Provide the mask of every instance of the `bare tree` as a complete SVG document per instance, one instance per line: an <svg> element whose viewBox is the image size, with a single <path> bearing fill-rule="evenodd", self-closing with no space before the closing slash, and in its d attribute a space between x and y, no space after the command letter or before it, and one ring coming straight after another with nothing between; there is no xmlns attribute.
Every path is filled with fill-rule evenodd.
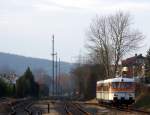
<svg viewBox="0 0 150 115"><path fill-rule="evenodd" d="M110 38L112 41L112 46L114 50L114 63L115 65L114 72L116 72L118 68L118 64L121 58L128 53L139 48L140 41L144 39L144 36L137 30L131 28L131 19L129 14L121 12L118 12L117 14L109 16L108 18L109 22L109 30Z"/></svg>
<svg viewBox="0 0 150 115"><path fill-rule="evenodd" d="M142 34L138 31L131 28L131 22L130 15L126 13L120 12L119 12L114 15L111 15L103 17L98 17L98 16L93 20L87 33L88 37L88 47L91 49L90 52L91 53L96 56L97 60L99 60L98 62L104 65L106 74L106 77L110 77L111 67L112 64L116 65L115 66L113 71L114 73L115 74L118 68L118 65L121 58L128 53L138 48L139 46L139 41L140 41L144 38Z"/></svg>
<svg viewBox="0 0 150 115"><path fill-rule="evenodd" d="M97 18L93 20L91 26L90 24L90 28L87 34L89 39L89 41L93 44L88 44L88 46L91 50L92 54L95 55L95 58L92 59L95 59L98 63L103 64L103 65L105 68L106 77L109 77L110 75L110 65L111 61L110 54L110 47L111 45L109 41L108 26L108 22L107 17L95 17Z"/></svg>

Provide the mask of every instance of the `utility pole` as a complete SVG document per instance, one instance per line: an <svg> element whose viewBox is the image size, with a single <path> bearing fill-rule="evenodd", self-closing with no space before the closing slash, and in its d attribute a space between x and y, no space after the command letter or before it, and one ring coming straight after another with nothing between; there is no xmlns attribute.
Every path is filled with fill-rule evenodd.
<svg viewBox="0 0 150 115"><path fill-rule="evenodd" d="M58 85L57 87L58 82L57 75L57 52L56 55L56 62L55 66L56 64L55 68L56 66L55 73L56 71L55 75L56 73L56 78L55 82L56 86L56 96L57 94L57 89Z"/></svg>
<svg viewBox="0 0 150 115"><path fill-rule="evenodd" d="M53 90L54 78L54 35L52 35L52 97L54 93L53 94Z"/></svg>
<svg viewBox="0 0 150 115"><path fill-rule="evenodd" d="M59 84L58 91L60 95L60 88L61 88L60 84L61 86L60 81L60 57L59 59L59 63L58 72L59 70L58 81Z"/></svg>

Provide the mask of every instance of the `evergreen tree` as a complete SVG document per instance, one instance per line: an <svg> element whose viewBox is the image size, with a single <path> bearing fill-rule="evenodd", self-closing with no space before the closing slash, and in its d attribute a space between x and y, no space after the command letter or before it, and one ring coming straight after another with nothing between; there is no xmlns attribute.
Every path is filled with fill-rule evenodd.
<svg viewBox="0 0 150 115"><path fill-rule="evenodd" d="M23 76L18 79L17 82L16 88L17 96L21 97L25 97L29 96L36 97L38 96L38 91L39 93L38 88L39 90L38 85L34 80L34 77L29 67L28 67L26 71Z"/></svg>
<svg viewBox="0 0 150 115"><path fill-rule="evenodd" d="M0 97L7 96L7 97L10 96L14 96L15 93L14 84L12 84L8 82L7 83L4 79L0 78Z"/></svg>
<svg viewBox="0 0 150 115"><path fill-rule="evenodd" d="M7 91L6 92L7 86L6 82L2 79L0 77L0 97L5 96Z"/></svg>

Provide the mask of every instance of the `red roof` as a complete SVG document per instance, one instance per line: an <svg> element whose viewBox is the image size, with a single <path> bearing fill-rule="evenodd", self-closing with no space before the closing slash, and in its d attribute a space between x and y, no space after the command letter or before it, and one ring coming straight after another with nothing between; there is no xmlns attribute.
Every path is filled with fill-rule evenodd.
<svg viewBox="0 0 150 115"><path fill-rule="evenodd" d="M144 59L146 58L142 56L142 54L138 55L136 55L132 57L128 58L127 59L122 61L122 65L128 66L132 65L136 65L137 63L137 59Z"/></svg>

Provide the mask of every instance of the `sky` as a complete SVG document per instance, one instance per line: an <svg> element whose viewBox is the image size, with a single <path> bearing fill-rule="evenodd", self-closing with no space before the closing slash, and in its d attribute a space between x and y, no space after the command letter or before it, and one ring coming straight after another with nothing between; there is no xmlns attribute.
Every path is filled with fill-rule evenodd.
<svg viewBox="0 0 150 115"><path fill-rule="evenodd" d="M148 0L89 0L0 0L0 52L4 52L14 54L23 55L28 57L32 57L48 59L51 59L52 42L51 44L53 33L55 36L55 48L58 53L58 57L59 57L64 61L70 62L74 62L77 58L79 54L83 55L86 51L85 46L85 42L87 41L85 33L87 29L88 29L92 19L97 15L107 15L116 13L118 11L129 12L131 16L134 27L136 28L144 34L145 38L143 42L143 47L138 50L137 53L143 53L144 55L150 46L150 33L149 29L150 25L150 1Z"/></svg>

